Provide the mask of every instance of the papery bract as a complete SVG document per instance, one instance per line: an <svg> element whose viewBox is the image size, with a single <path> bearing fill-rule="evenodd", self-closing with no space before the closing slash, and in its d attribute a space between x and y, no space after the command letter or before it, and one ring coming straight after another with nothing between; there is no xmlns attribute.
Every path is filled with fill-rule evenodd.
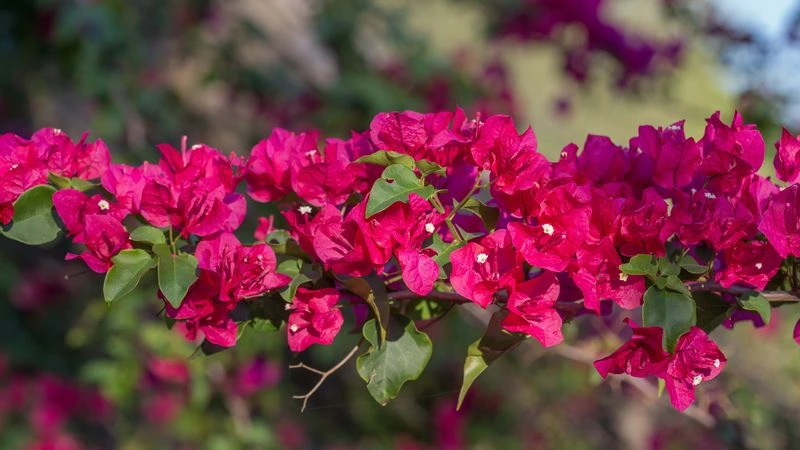
<svg viewBox="0 0 800 450"><path fill-rule="evenodd" d="M502 321L502 327L508 331L528 334L534 337L545 347L553 346L563 341L563 336L561 331L562 319L554 307L559 296L560 288L555 276L552 272L544 272L529 280L515 284L508 300L507 306L509 313Z"/></svg>
<svg viewBox="0 0 800 450"><path fill-rule="evenodd" d="M522 277L522 270L521 258L512 245L510 234L505 230L498 230L477 242L472 242L461 248L456 250L451 254L452 270L450 281L456 292L485 308L491 303L496 292L513 285Z"/></svg>
<svg viewBox="0 0 800 450"><path fill-rule="evenodd" d="M695 399L694 391L696 386L702 382L715 378L723 369L727 360L714 342L708 338L707 334L698 327L694 327L678 339L675 351L670 360L665 372L666 387L673 405L677 410L684 411Z"/></svg>
<svg viewBox="0 0 800 450"><path fill-rule="evenodd" d="M295 352L300 352L314 344L330 345L343 324L343 316L336 306L340 298L339 291L330 288L315 290L309 290L300 286L291 304L290 313L287 325L289 348Z"/></svg>
<svg viewBox="0 0 800 450"><path fill-rule="evenodd" d="M628 374L635 377L644 377L661 374L669 360L669 354L664 351L662 342L663 338L663 329L659 327L639 327L629 319L624 320L630 325L633 331L631 338L612 354L594 362L595 369L605 378L609 373L618 374Z"/></svg>

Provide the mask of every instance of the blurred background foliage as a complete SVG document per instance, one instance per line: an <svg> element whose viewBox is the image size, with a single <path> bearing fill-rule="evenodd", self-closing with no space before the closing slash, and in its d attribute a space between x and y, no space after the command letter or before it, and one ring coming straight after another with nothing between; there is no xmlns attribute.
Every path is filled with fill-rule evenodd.
<svg viewBox="0 0 800 450"><path fill-rule="evenodd" d="M605 134L623 145L640 124L666 125L685 118L689 134L701 136L705 118L718 108L729 118L736 107L763 129L767 143L775 141L781 124L798 125L798 103L789 69L797 67L798 9L770 0L762 8L781 4L780 27L754 27L735 13L745 2L654 0L435 0L407 2L396 0L4 0L0 8L0 129L26 135L42 126L57 126L75 136L87 130L107 141L117 161L155 160L155 143L178 143L181 136L243 155L274 127L319 128L330 137L365 130L375 112L408 108L429 111L462 106L471 113L512 113L520 127L533 124L542 152L553 157L569 142L581 143L587 133ZM601 380L589 364L595 356L614 348L619 318L577 320L565 328L568 344L548 351L526 344L482 375L460 413L454 409L466 347L483 333L480 324L468 313L451 314L426 330L435 342L434 356L422 378L406 386L400 397L385 408L373 402L350 363L326 381L304 414L292 395L305 393L316 381L314 374L287 369L299 360L324 369L335 364L359 338L342 332L332 348L314 348L299 356L288 352L282 331L243 330L237 348L207 356L164 326L151 284L108 309L103 302L98 277L60 259L67 250L65 243L46 249L22 248L3 240L0 249L0 449L152 449L328 449L699 448L799 448L800 359L783 314L796 316L797 310L778 311L769 327L754 331L748 323L715 333L730 361L725 374L705 387L697 408L683 416L655 397L655 385Z"/></svg>

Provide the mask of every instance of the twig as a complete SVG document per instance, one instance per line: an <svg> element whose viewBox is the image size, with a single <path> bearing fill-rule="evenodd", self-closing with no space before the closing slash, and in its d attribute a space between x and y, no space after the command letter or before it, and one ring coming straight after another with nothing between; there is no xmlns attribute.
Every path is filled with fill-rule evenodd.
<svg viewBox="0 0 800 450"><path fill-rule="evenodd" d="M294 365L290 365L288 369L304 369L313 373L317 374L321 377L317 382L306 394L293 396L294 399L303 399L301 410L302 413L306 408L308 401L321 386L326 379L340 368L350 359L355 355L360 347L361 343L360 341L347 355L334 366L328 370L324 371L314 368L303 363L299 363Z"/></svg>
<svg viewBox="0 0 800 450"><path fill-rule="evenodd" d="M754 291L753 289L737 286L733 286L726 288L717 283L705 282L700 283L696 282L685 283L688 290L692 292L711 292L728 293L738 295ZM800 298L792 292L778 291L762 291L760 292L768 301L781 302L800 302Z"/></svg>

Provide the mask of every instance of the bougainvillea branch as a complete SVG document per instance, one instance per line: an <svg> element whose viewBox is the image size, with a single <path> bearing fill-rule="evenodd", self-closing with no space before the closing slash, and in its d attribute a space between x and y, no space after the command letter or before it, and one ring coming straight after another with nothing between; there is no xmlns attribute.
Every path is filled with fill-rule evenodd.
<svg viewBox="0 0 800 450"><path fill-rule="evenodd" d="M76 247L65 259L82 261L91 271L104 275L103 294L108 304L124 300L152 271L158 286L141 286L162 303L169 323L205 351L233 347L242 333L284 330L291 352L332 343L346 323L362 333L366 349L357 359L356 368L374 399L384 405L422 373L432 353L432 341L424 331L456 307L471 304L487 312L484 335L468 348L458 405L476 379L495 360L529 338L547 348L560 344L570 323L599 316L622 327L627 338L617 350L593 363L603 378L611 374L659 378L675 408L684 411L694 402L697 386L718 376L728 360L708 334L720 326L748 319L760 326L770 321L772 308L798 302L795 258L800 255L800 172L797 157L800 140L786 131L776 146L775 169L779 183L758 174L766 155L761 132L735 114L730 125L712 114L700 140L685 136L682 122L661 128L643 125L625 147L591 134L582 147L567 145L554 162L541 154L532 128L519 133L511 116L472 117L459 110L439 113L393 112L377 114L366 132L322 140L319 133L275 129L245 157L224 154L204 144L159 145L160 161L133 166L112 163L106 144L83 137L76 143L60 130L42 129L28 139L8 133L0 137L0 220L3 236L31 245L43 245L65 235ZM258 218L258 228L242 232L250 201L270 203L281 214ZM326 378L358 352L358 346L329 372L298 365L319 375L321 380L302 398L304 407Z"/></svg>
<svg viewBox="0 0 800 450"><path fill-rule="evenodd" d="M294 399L302 400L301 412L305 411L309 400L317 391L322 385L327 378L337 371L349 361L358 351L360 347L360 342L359 345L354 346L348 354L343 357L338 363L326 371L322 371L309 366L303 363L294 364L289 366L290 369L304 369L320 376L316 383L306 394L293 396Z"/></svg>

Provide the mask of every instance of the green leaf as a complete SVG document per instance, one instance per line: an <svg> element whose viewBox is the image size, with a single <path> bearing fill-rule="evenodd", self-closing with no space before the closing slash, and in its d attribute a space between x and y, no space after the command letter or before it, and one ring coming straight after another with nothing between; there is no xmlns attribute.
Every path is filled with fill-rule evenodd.
<svg viewBox="0 0 800 450"><path fill-rule="evenodd" d="M433 186L424 186L414 172L410 169L402 165L394 164L387 167L382 174L382 178L376 181L370 192L369 199L367 203L365 216L368 218L386 209L393 204L397 202L407 202L411 193L415 193L426 199L430 198L434 192Z"/></svg>
<svg viewBox="0 0 800 450"><path fill-rule="evenodd" d="M694 300L685 294L666 290L661 290L652 286L645 292L642 313L644 326L657 326L664 329L664 337L666 345L668 351L672 352L679 337L696 324L696 308Z"/></svg>
<svg viewBox="0 0 800 450"><path fill-rule="evenodd" d="M415 166L415 160L409 155L389 150L381 150L371 154L363 156L354 161L354 163L364 163L382 166L401 165L409 169L413 169Z"/></svg>
<svg viewBox="0 0 800 450"><path fill-rule="evenodd" d="M454 240L450 243L445 243L439 234L435 233L433 236L433 242L429 248L433 249L438 254L433 258L439 267L439 279L446 279L447 275L445 271L445 266L451 262L450 259L452 252L466 245L467 241Z"/></svg>
<svg viewBox="0 0 800 450"><path fill-rule="evenodd" d="M438 164L427 160L421 159L423 160L416 160L415 162L416 166L424 177L425 176L435 173L441 175L446 175L446 169Z"/></svg>
<svg viewBox="0 0 800 450"><path fill-rule="evenodd" d="M60 229L54 217L52 197L56 189L48 185L38 185L24 192L14 203L14 214L10 227L2 233L7 237L29 245L42 245L53 241L58 237Z"/></svg>
<svg viewBox="0 0 800 450"><path fill-rule="evenodd" d="M380 341L383 342L387 337L389 318L390 320L390 306L384 282L374 272L364 278L349 278L343 282L346 289L355 294L367 302L371 309L374 316L378 321L380 334Z"/></svg>
<svg viewBox="0 0 800 450"><path fill-rule="evenodd" d="M193 255L182 253L176 255L172 254L168 245L164 244L155 244L153 249L158 258L158 282L160 290L175 309L179 307L189 288L197 280L197 271L198 261Z"/></svg>
<svg viewBox="0 0 800 450"><path fill-rule="evenodd" d="M147 225L143 225L136 228L130 232L130 240L137 242L142 242L152 244L164 244L166 240L163 230Z"/></svg>
<svg viewBox="0 0 800 450"><path fill-rule="evenodd" d="M721 296L710 292L696 292L692 294L696 304L697 314L697 326L709 333L719 326L729 315L735 306L721 298Z"/></svg>
<svg viewBox="0 0 800 450"><path fill-rule="evenodd" d="M118 300L134 290L140 281L143 275L156 266L156 262L152 255L141 249L128 249L120 252L112 258L113 265L106 274L103 286L104 299L108 304Z"/></svg>
<svg viewBox="0 0 800 450"><path fill-rule="evenodd" d="M473 197L468 199L462 207L463 209L481 217L487 229L491 231L495 229L500 216L500 210L497 208L488 206L482 202Z"/></svg>
<svg viewBox="0 0 800 450"><path fill-rule="evenodd" d="M627 275L643 275L653 277L655 277L657 272L657 266L654 256L646 254L640 254L632 257L629 262L620 265L620 270Z"/></svg>
<svg viewBox="0 0 800 450"><path fill-rule="evenodd" d="M738 302L743 309L758 313L765 324L769 324L771 317L771 307L768 299L758 292L752 291L741 295Z"/></svg>
<svg viewBox="0 0 800 450"><path fill-rule="evenodd" d="M51 172L48 175L48 182L60 189L75 189L81 191L87 191L97 186L97 185L89 181L77 177L71 178L64 177Z"/></svg>
<svg viewBox="0 0 800 450"><path fill-rule="evenodd" d="M699 264L692 256L688 255L683 255L678 262L678 265L684 270L692 274L698 275L706 273L708 271L708 267L704 265Z"/></svg>
<svg viewBox="0 0 800 450"><path fill-rule="evenodd" d="M362 379L367 382L367 388L371 395L379 404L384 405L396 397L405 383L416 379L421 375L430 358L432 351L432 344L430 338L424 333L417 330L413 322L405 316L393 315L389 324L389 332L387 338L383 343L379 345L378 328L374 318L363 324L363 334L366 341L371 344L371 348L365 353L358 357L356 363L357 370Z"/></svg>
<svg viewBox="0 0 800 450"><path fill-rule="evenodd" d="M688 289L678 277L674 275L670 275L666 277L666 282L665 287L672 290L683 294L691 298L691 293Z"/></svg>
<svg viewBox="0 0 800 450"><path fill-rule="evenodd" d="M673 264L666 256L658 259L658 270L661 275L666 276L675 276L679 275L681 269L679 265Z"/></svg>
<svg viewBox="0 0 800 450"><path fill-rule="evenodd" d="M505 313L499 311L493 315L483 337L471 344L468 348L464 368L463 380L458 399L457 410L461 407L463 401L469 389L479 375L487 369L491 363L515 347L526 338L522 334L511 334L502 329L500 325Z"/></svg>

